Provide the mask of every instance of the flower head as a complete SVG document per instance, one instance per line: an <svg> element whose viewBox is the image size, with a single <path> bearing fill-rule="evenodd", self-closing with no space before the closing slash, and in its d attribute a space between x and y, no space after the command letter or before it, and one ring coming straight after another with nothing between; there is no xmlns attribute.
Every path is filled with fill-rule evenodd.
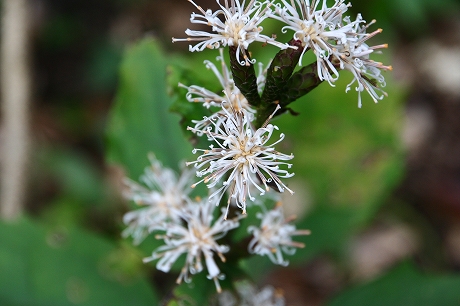
<svg viewBox="0 0 460 306"><path fill-rule="evenodd" d="M220 4L220 0L215 0L221 8L213 13L210 9L205 11L202 7L197 5L194 1L189 0L201 13L192 13L190 20L192 23L210 25L213 31L207 32L187 29L185 32L190 38L181 39L173 38L172 42L181 41L199 41L195 46L189 45L189 51L202 51L206 48L216 49L222 46L237 46L237 60L242 65L250 65L256 61L250 59L246 52L249 45L255 41L271 44L283 49L289 46L278 42L271 37L261 34L263 29L260 25L267 17L270 10L270 2L262 3L256 0L252 0L245 6L246 1L234 0L225 0L225 5ZM243 60L240 60L240 54L243 54ZM220 16L224 19L221 20Z"/></svg>
<svg viewBox="0 0 460 306"><path fill-rule="evenodd" d="M332 7L327 7L325 0L320 7L320 1L300 0L296 0L289 3L285 0L281 0L284 6L278 6L276 10L276 14L270 14L272 18L277 19L287 24L281 31L286 32L288 29L294 31L294 39L301 41L304 48L299 60L300 66L304 54L307 50L312 49L317 58L318 72L319 80L325 80L332 84L338 77L338 73L331 61L330 56L335 46L339 43L346 43L347 37L351 24L344 27L342 25L342 14L347 11L349 5L344 4L342 0L336 0Z"/></svg>
<svg viewBox="0 0 460 306"><path fill-rule="evenodd" d="M250 253L257 254L262 256L267 255L272 262L280 265L287 266L289 262L284 260L283 253L290 255L294 254L297 248L305 247L303 243L292 241L292 236L301 235L310 235L310 230L297 230L295 226L288 223L296 217L285 218L283 214L282 205L277 205L274 209L264 213L260 213L256 216L262 220L260 227L252 226L248 227L248 232L252 233L253 237L249 244L248 249Z"/></svg>
<svg viewBox="0 0 460 306"><path fill-rule="evenodd" d="M336 0L332 6L328 7L325 0L320 4L321 0L294 0L290 1L282 0L283 6L277 6L275 14L270 13L270 17L284 22L288 25L282 28L283 32L290 30L294 31L294 39L301 41L304 48L299 60L300 66L304 53L310 48L316 56L318 78L323 81L327 81L332 87L339 76L339 70L350 70L354 77L351 83L347 86L346 91L350 90L352 84L357 81L358 104L361 108L361 92L366 90L375 102L382 99L387 94L380 88L385 86L385 81L380 70L391 70L392 66L386 66L370 59L369 55L379 49L386 48L387 44L378 45L370 47L366 43L368 39L381 32L381 28L371 33L366 33L367 28L375 22L375 20L367 24L360 14L353 22L349 16L343 16L351 4L344 4L344 0Z"/></svg>
<svg viewBox="0 0 460 306"><path fill-rule="evenodd" d="M199 103L203 103L203 106L207 108L214 107L219 107L221 110L214 113L209 117L205 117L201 120L194 120L195 126L195 130L202 130L209 126L214 121L216 130L224 120L225 113L222 109L224 107L228 109L230 106L237 110L244 109L250 113L255 113L255 111L241 92L235 85L229 68L224 60L223 49L219 48L220 56L216 58L220 63L220 71L213 62L206 60L205 62L206 68L211 69L218 80L223 90L221 93L216 93L203 87L197 86L195 85L189 86L179 83L179 87L187 89L186 99L190 102ZM265 81L264 75L257 79L260 87ZM263 72L259 70L259 74L263 74ZM203 133L197 133L201 135Z"/></svg>
<svg viewBox="0 0 460 306"><path fill-rule="evenodd" d="M381 70L392 70L392 66L386 66L381 63L370 59L370 54L377 52L381 49L387 48L388 44L369 46L366 42L375 35L382 32L381 28L371 33L365 33L368 27L375 23L375 19L366 25L354 24L354 36L349 38L346 45L338 45L334 53L334 57L338 60L340 69L349 70L353 75L353 81L347 85L346 91L349 91L353 83L357 83L356 91L358 92L358 107L362 107L361 96L361 92L366 90L372 98L374 102L381 100L388 95L381 88L386 86L384 77L381 73ZM362 18L359 14L357 20Z"/></svg>
<svg viewBox="0 0 460 306"><path fill-rule="evenodd" d="M135 244L139 244L147 235L152 227L165 221L178 222L180 220L178 212L184 204L184 200L191 191L190 182L194 172L184 167L182 174L178 179L175 173L170 169L163 167L152 153L149 157L151 164L145 171L140 180L143 184L139 184L129 179L124 180L127 187L125 197L133 201L142 208L131 211L125 214L123 218L124 223L129 226L123 231L123 237L132 236Z"/></svg>
<svg viewBox="0 0 460 306"><path fill-rule="evenodd" d="M262 194L269 190L269 183L273 183L280 193L286 190L293 193L280 179L294 176L278 166L284 165L290 168L291 164L284 162L292 159L293 155L286 155L275 150L274 146L285 138L282 133L279 140L269 145L267 143L277 127L268 123L273 115L270 116L262 127L256 130L250 123L249 114L244 110L236 110L230 107L230 111L223 107L225 114L225 120L215 133L209 128L203 132L218 145L215 149L213 145L207 150L194 149L194 153L201 151L203 154L195 161L187 163L187 165L194 164L195 168L203 170L197 171L197 177L205 177L191 187L193 187L202 182L209 183L207 188L213 188L220 184L222 185L208 197L212 199L217 198L219 202L227 189L230 195L228 201L227 212L232 198L237 204L246 214L246 199L255 200L250 191L252 186ZM187 129L197 132L193 127ZM225 181L220 182L225 176Z"/></svg>
<svg viewBox="0 0 460 306"><path fill-rule="evenodd" d="M202 257L204 257L206 268L208 272L208 277L214 281L217 291L222 291L218 281L224 277L221 273L214 259L214 255L217 254L221 261L225 262L224 253L228 252L229 248L228 246L218 244L216 241L226 235L228 231L239 226L238 217L231 220L223 220L222 215L214 221L213 212L216 206L214 202L206 199L196 203L188 201L186 207L180 211L180 215L183 221L179 223L168 223L164 224L165 235L157 235L157 239L163 239L165 244L154 251L151 257L145 258L143 262L148 262L154 260L159 259L156 265L157 269L168 273L181 254L186 254L185 263L176 282L180 284L184 279L187 283L191 281L190 274L197 274L203 270Z"/></svg>

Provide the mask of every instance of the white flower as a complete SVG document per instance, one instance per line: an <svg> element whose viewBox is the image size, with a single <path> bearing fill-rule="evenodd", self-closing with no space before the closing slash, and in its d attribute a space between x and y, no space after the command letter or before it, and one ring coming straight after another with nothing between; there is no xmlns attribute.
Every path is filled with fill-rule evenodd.
<svg viewBox="0 0 460 306"><path fill-rule="evenodd" d="M262 220L260 227L252 226L248 227L248 232L254 236L248 246L249 253L257 254L262 256L267 255L272 262L280 265L287 266L289 262L284 260L283 253L290 255L294 254L297 248L305 247L303 243L292 241L292 236L299 235L310 235L310 230L297 230L294 225L288 223L296 218L295 217L285 218L283 214L282 206L278 204L274 209L264 213L258 213L257 217Z"/></svg>
<svg viewBox="0 0 460 306"><path fill-rule="evenodd" d="M217 184L222 185L208 197L211 199L217 198L218 203L227 189L230 195L228 200L227 213L232 198L236 201L237 206L243 210L242 214L246 214L246 201L248 197L253 202L255 198L251 194L251 186L255 187L262 195L269 190L268 184L273 183L280 193L287 189L292 195L293 192L279 179L291 177L295 175L278 167L284 165L290 168L291 164L284 162L292 159L293 155L286 155L275 150L274 146L285 138L281 133L279 140L269 145L267 143L272 135L273 131L279 129L275 126L268 123L273 114L268 119L263 126L257 130L251 125L248 113L244 110L227 109L223 107L225 114L225 121L216 132L212 132L210 127L203 132L217 144L216 149L211 145L209 150L194 149L193 153L200 151L204 153L194 161L185 164L194 164L195 168L203 170L197 171L197 177L205 177L191 187L194 187L201 182L208 183L208 188L214 188ZM199 132L192 128L187 129Z"/></svg>
<svg viewBox="0 0 460 306"><path fill-rule="evenodd" d="M277 6L276 13L269 16L288 24L281 30L285 33L288 29L294 31L294 39L301 41L304 48L299 60L300 66L304 54L308 49L312 49L317 58L317 66L318 78L328 82L332 87L339 76L339 70L350 70L354 77L351 83L345 89L349 91L353 83L357 81L358 101L358 106L361 107L361 92L366 90L375 102L387 95L381 88L385 86L385 81L380 70L392 70L392 66L385 66L381 63L369 59L369 55L379 49L387 48L387 44L369 47L365 42L369 39L382 31L379 29L371 33L366 33L367 28L375 22L375 19L367 25L365 21L359 13L355 20L351 21L349 16L343 16L351 4L344 4L344 0L336 0L332 7L327 7L326 0L323 0L320 8L320 1L300 0L291 0L289 4L286 0L282 0L283 6Z"/></svg>
<svg viewBox="0 0 460 306"><path fill-rule="evenodd" d="M386 85L385 80L380 70L392 70L392 66L386 66L369 58L370 54L375 52L380 49L387 48L388 44L384 44L373 46L367 46L366 41L382 31L380 28L371 33L366 33L367 28L376 22L374 20L365 26L356 23L354 29L355 37L348 39L347 45L338 45L334 55L339 60L341 69L348 70L352 73L354 77L351 83L347 84L346 91L349 91L353 83L357 81L357 87L355 88L358 93L358 107L362 107L361 96L361 92L366 90L375 102L382 99L388 94L380 88ZM357 19L362 19L359 14Z"/></svg>
<svg viewBox="0 0 460 306"><path fill-rule="evenodd" d="M255 62L248 57L246 51L249 45L255 41L272 44L282 49L288 48L288 45L277 42L272 38L260 33L263 29L260 25L267 17L267 13L271 11L269 8L272 2L266 2L262 3L256 0L252 0L245 6L246 1L234 0L225 0L225 5L220 4L220 0L216 0L221 9L213 12L209 9L206 11L191 0L188 0L199 10L201 14L192 13L190 21L197 24L204 24L212 27L211 32L198 31L187 29L185 32L190 38L181 39L173 38L172 42L181 41L199 41L195 46L189 45L189 51L202 51L206 48L216 49L221 46L233 46L237 47L236 54L238 62L242 65L249 65ZM244 59L240 61L240 54L242 54ZM221 21L220 14L223 17Z"/></svg>
<svg viewBox="0 0 460 306"><path fill-rule="evenodd" d="M270 286L265 286L264 288L260 289L257 288L248 281L239 281L234 284L238 295L238 299L232 294L228 291L225 291L217 297L219 306L237 306L235 305L244 306L284 306L285 302L284 297L281 290L277 290Z"/></svg>
<svg viewBox="0 0 460 306"><path fill-rule="evenodd" d="M325 0L323 2L321 8L318 8L320 1L299 0L290 1L290 5L286 0L282 0L283 6L277 6L276 13L269 16L288 24L281 29L284 33L288 30L294 31L294 39L301 41L304 48L299 60L299 65L301 65L303 56L307 50L312 49L317 59L318 76L320 80L325 80L331 84L338 79L338 72L330 58L331 53L336 45L346 43L347 39L347 35L354 24L342 25L342 14L347 11L349 5L344 4L342 0L336 0L332 7L327 7Z"/></svg>
<svg viewBox="0 0 460 306"><path fill-rule="evenodd" d="M279 290L275 290L273 287L267 286L258 291L252 290L245 293L247 294L239 293L246 299L244 300L246 303L242 305L261 306L284 306L285 304L284 296L282 294Z"/></svg>
<svg viewBox="0 0 460 306"><path fill-rule="evenodd" d="M208 60L204 61L207 69L211 69L217 78L222 88L222 93L218 94L203 87L200 87L195 85L189 86L179 83L179 87L187 89L186 99L190 102L199 103L203 103L204 107L209 108L213 106L221 108L224 107L228 108L230 104L235 110L244 109L250 113L255 113L255 111L244 96L236 86L232 77L231 72L224 59L222 47L219 49L220 55L216 60L220 61L221 73L215 64ZM214 113L209 117L205 117L201 120L194 120L195 126L195 130L202 130L209 126L212 122L216 122L216 129L218 128L224 119L225 115L225 111L221 110ZM263 76L258 79L258 86L261 87L265 81L265 77ZM259 68L259 74L263 73ZM197 133L200 135L203 133Z"/></svg>
<svg viewBox="0 0 460 306"><path fill-rule="evenodd" d="M144 173L140 179L143 185L137 183L129 179L125 179L125 183L128 188L124 193L125 197L133 201L142 208L131 211L125 214L123 218L124 223L129 226L123 232L124 237L132 236L134 240L134 244L139 244L148 234L151 228L165 221L177 222L181 221L178 212L184 202L184 198L191 192L190 181L194 173L188 169L184 168L179 179L171 169L163 168L160 162L156 159L154 155L150 153L149 158L152 166L146 168Z"/></svg>
<svg viewBox="0 0 460 306"><path fill-rule="evenodd" d="M216 206L214 202L205 199L198 203L188 202L186 208L182 210L180 214L185 223L168 223L164 224L165 235L157 235L157 239L163 239L165 244L154 251L151 257L145 258L143 262L148 262L154 260L159 259L156 265L157 269L165 272L169 272L171 267L182 254L186 254L185 263L176 282L180 284L184 279L187 283L191 281L190 274L197 274L203 270L202 259L203 255L208 274L208 278L214 281L217 291L220 292L221 288L219 282L224 276L220 271L214 259L214 254L218 255L222 262L226 262L223 253L227 253L230 247L218 244L216 241L226 235L228 231L239 226L238 218L231 220L223 220L222 215L214 221L213 212Z"/></svg>

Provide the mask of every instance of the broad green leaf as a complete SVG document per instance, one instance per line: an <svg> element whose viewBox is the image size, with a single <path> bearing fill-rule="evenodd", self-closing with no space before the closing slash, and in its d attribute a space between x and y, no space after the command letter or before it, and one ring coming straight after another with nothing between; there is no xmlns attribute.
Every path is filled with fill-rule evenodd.
<svg viewBox="0 0 460 306"><path fill-rule="evenodd" d="M331 306L346 306L365 305L380 306L401 305L408 306L431 305L460 305L460 275L435 275L425 274L417 270L412 263L407 263L402 264L384 276L372 282L345 291L332 300L328 305Z"/></svg>
<svg viewBox="0 0 460 306"><path fill-rule="evenodd" d="M157 43L150 39L146 39L127 49L122 62L120 72L120 81L115 104L110 114L107 132L107 157L109 162L121 164L127 168L130 178L137 179L148 164L147 154L152 151L164 165L177 170L179 162L189 156L192 149L182 135L179 124L179 117L169 112L172 101L171 97L167 95L166 74L167 61Z"/></svg>
<svg viewBox="0 0 460 306"><path fill-rule="evenodd" d="M81 305L86 306L113 305L155 305L159 301L147 281L137 276L129 276L113 266L111 258L117 251L116 246L98 236L76 228L56 228L52 230L47 230L25 218L15 223L0 223L0 272L0 304L29 306L44 305Z"/></svg>

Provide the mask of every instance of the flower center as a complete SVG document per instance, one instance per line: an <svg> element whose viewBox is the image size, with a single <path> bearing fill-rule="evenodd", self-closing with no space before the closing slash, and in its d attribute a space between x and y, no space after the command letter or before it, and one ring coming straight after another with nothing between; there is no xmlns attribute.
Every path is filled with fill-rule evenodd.
<svg viewBox="0 0 460 306"><path fill-rule="evenodd" d="M212 243L208 235L205 234L211 230L207 227L201 226L194 226L192 230L193 232L193 236L199 241L201 245L207 245Z"/></svg>
<svg viewBox="0 0 460 306"><path fill-rule="evenodd" d="M239 40L241 39L240 32L244 27L246 25L240 20L235 22L234 20L226 20L225 23L225 28L226 30L223 36L227 37L228 39L232 39L234 45L238 44Z"/></svg>
<svg viewBox="0 0 460 306"><path fill-rule="evenodd" d="M303 21L300 25L301 31L298 32L298 39L302 41L304 46L310 41L315 41L318 36L316 29L313 24L308 24L304 22Z"/></svg>

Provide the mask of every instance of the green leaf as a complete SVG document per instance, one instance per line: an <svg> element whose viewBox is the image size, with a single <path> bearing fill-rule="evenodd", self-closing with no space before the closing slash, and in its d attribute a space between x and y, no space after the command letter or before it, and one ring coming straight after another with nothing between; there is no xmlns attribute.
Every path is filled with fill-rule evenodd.
<svg viewBox="0 0 460 306"><path fill-rule="evenodd" d="M401 305L408 306L431 305L460 305L460 275L432 275L424 274L417 270L412 263L407 262L402 264L388 273L388 274L370 283L347 290L332 300L328 305L331 306L365 305L380 306Z"/></svg>
<svg viewBox="0 0 460 306"><path fill-rule="evenodd" d="M9 305L33 306L40 305L81 305L86 306L113 305L157 305L158 299L149 284L143 278L126 275L112 267L110 258L117 250L116 246L98 236L76 228L59 228L51 230L47 230L27 219L22 219L15 223L0 223L0 272L0 305Z"/></svg>
<svg viewBox="0 0 460 306"><path fill-rule="evenodd" d="M185 137L196 147L204 148L209 146L209 143L206 139L206 137L200 137L187 129L187 127L196 125L191 121L202 119L203 117L212 115L212 111L204 107L202 103L195 103L189 102L186 98L187 90L178 86L178 82L187 86L196 85L201 86L216 92L223 91L214 73L206 73L203 63L198 62L198 66L194 60L186 61L181 61L176 60L173 64L168 67L168 76L167 81L168 85L168 89L172 94L174 101L170 109L173 112L181 116L180 124ZM196 64L191 68L190 64ZM200 71L200 73L196 73L195 71Z"/></svg>
<svg viewBox="0 0 460 306"><path fill-rule="evenodd" d="M318 207L302 221L295 225L300 229L309 229L312 235L306 236L297 236L292 239L306 244L304 248L298 249L294 255L286 258L293 263L300 263L326 252L338 254L346 244L347 246L348 239L358 227L359 223L357 209L342 208L336 208L324 206Z"/></svg>
<svg viewBox="0 0 460 306"><path fill-rule="evenodd" d="M170 301L169 301L168 305L188 305L193 306L204 305L208 305L209 300L212 295L217 294L216 289L212 280L207 279L205 270L200 273L192 276L190 283L183 282L179 285L174 288L174 298Z"/></svg>
<svg viewBox="0 0 460 306"><path fill-rule="evenodd" d="M178 163L190 155L191 148L182 135L179 124L179 118L168 111L173 99L167 95L166 74L166 60L161 50L156 42L150 39L145 39L127 50L122 61L120 72L120 81L115 104L110 114L107 132L107 157L110 162L124 165L129 172L129 177L138 178L148 164L147 156L148 152L154 152L156 156L164 165L174 169L178 169Z"/></svg>

